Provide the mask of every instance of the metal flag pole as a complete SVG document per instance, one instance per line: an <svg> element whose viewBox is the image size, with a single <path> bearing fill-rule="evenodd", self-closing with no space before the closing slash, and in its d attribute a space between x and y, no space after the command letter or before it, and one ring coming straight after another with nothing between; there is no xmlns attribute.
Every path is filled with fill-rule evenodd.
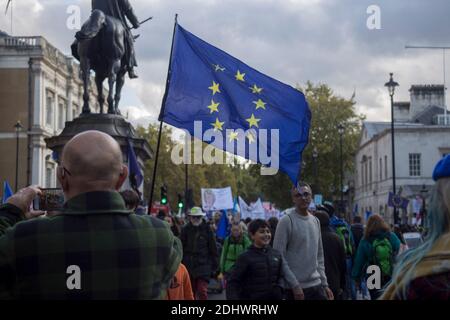
<svg viewBox="0 0 450 320"><path fill-rule="evenodd" d="M7 5L6 3L5 15L7 15L8 11L9 7L10 9L10 36L14 35L13 34L13 4L12 0L8 0Z"/></svg>
<svg viewBox="0 0 450 320"><path fill-rule="evenodd" d="M162 102L159 118L160 124L158 136L157 148L155 158L155 164L153 169L153 173L151 189L148 206L148 214L150 214L153 201L154 188L155 184L159 153L163 123L163 119L162 119L164 112L164 108L168 93L168 90L171 77L171 68L172 58L174 43L175 35L177 24L177 20L178 14L175 15L175 20L173 34L171 49L167 76L165 93Z"/></svg>
<svg viewBox="0 0 450 320"><path fill-rule="evenodd" d="M425 49L442 50L443 54L443 70L444 100L444 125L448 125L447 116L447 109L446 92L447 88L446 87L446 50L450 49L450 47L448 46L405 46L405 49Z"/></svg>

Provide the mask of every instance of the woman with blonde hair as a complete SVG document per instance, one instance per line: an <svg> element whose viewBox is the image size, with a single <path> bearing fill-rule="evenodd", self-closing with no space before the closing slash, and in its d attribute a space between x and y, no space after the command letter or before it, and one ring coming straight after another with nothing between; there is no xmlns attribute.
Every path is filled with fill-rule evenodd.
<svg viewBox="0 0 450 320"><path fill-rule="evenodd" d="M364 236L361 240L357 250L352 272L352 277L355 281L358 288L362 279L364 279L367 274L366 269L373 264L379 267L381 275L381 287L387 284L391 279L394 261L400 247L400 241L396 235L390 229L389 225L385 222L381 216L377 215L373 215L368 219ZM368 291L372 300L377 299L381 294L381 290L373 289Z"/></svg>
<svg viewBox="0 0 450 320"><path fill-rule="evenodd" d="M450 300L450 155L448 155L439 161L434 170L433 175L436 185L433 191L428 209L428 213L425 217L425 225L427 232L424 243L416 248L409 250L400 256L394 270L391 283L386 289L381 299L392 300L414 300L418 299L425 300Z"/></svg>

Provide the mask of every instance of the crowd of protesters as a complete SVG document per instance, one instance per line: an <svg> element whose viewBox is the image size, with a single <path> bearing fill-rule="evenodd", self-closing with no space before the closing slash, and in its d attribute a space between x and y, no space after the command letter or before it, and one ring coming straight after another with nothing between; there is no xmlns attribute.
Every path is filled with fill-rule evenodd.
<svg viewBox="0 0 450 320"><path fill-rule="evenodd" d="M225 291L228 300L322 300L389 299L450 299L450 156L446 156L436 165L433 175L436 185L425 221L425 229L405 226L390 226L379 214L373 214L365 221L356 215L349 224L336 210L332 203L325 202L311 210L313 191L307 183L301 182L290 189L293 205L280 219L240 219L229 215L229 234L222 239L216 236L222 213L216 213L208 220L201 207L192 207L185 218L161 211L155 217L145 214L137 193L131 190L119 192L128 174L119 145L108 135L95 131L89 131L76 136L65 145L56 175L66 198L62 212L49 214L31 209L32 200L42 192L38 187L32 186L21 190L0 207L0 299L140 299L207 300L211 281L216 281ZM403 234L409 232L421 232L424 240L414 248L409 248ZM79 287L69 288L67 277L70 266L76 266L79 271ZM367 286L372 266L376 266L380 272L379 287Z"/></svg>

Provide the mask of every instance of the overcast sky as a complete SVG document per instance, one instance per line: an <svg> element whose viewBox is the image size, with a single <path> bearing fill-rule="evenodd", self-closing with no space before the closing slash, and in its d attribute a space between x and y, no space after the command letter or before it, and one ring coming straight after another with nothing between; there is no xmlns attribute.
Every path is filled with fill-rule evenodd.
<svg viewBox="0 0 450 320"><path fill-rule="evenodd" d="M121 105L122 113L129 111L130 119L142 124L155 121L158 114L165 86L175 13L179 14L179 22L184 28L264 73L290 85L303 85L309 80L315 83L327 83L337 95L349 98L356 91L357 111L366 115L371 121L388 121L390 117L388 94L383 86L388 80L388 72L394 72L394 79L400 83L395 99L409 101L409 87L414 84L443 84L443 61L442 50L405 50L405 45L450 45L450 2L446 0L213 0L130 0L140 20L153 16L153 20L142 26L138 31L140 37L136 45L139 80L127 81ZM81 21L88 19L91 0L14 0L14 35L41 35L67 54L75 32L66 27L68 5L78 5L81 9ZM367 13L369 5L377 5L381 11L381 29L369 30L366 21L372 15ZM0 0L0 29L10 33L10 16L3 15L7 0ZM446 64L450 65L450 52Z"/></svg>

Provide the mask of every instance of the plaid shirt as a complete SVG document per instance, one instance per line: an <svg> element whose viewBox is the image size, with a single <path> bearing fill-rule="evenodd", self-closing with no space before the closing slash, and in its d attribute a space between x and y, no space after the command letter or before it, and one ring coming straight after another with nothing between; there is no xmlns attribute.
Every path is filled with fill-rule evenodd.
<svg viewBox="0 0 450 320"><path fill-rule="evenodd" d="M61 215L50 217L43 217L21 222L24 214L15 206L8 204L0 206L0 299L163 299L166 290L180 263L182 254L181 243L172 233L166 223L150 216L138 216L127 210L119 192L90 192L78 196L68 201ZM75 273L68 271L68 267L73 265L78 266L81 272L81 289L68 289L68 284L72 283Z"/></svg>

